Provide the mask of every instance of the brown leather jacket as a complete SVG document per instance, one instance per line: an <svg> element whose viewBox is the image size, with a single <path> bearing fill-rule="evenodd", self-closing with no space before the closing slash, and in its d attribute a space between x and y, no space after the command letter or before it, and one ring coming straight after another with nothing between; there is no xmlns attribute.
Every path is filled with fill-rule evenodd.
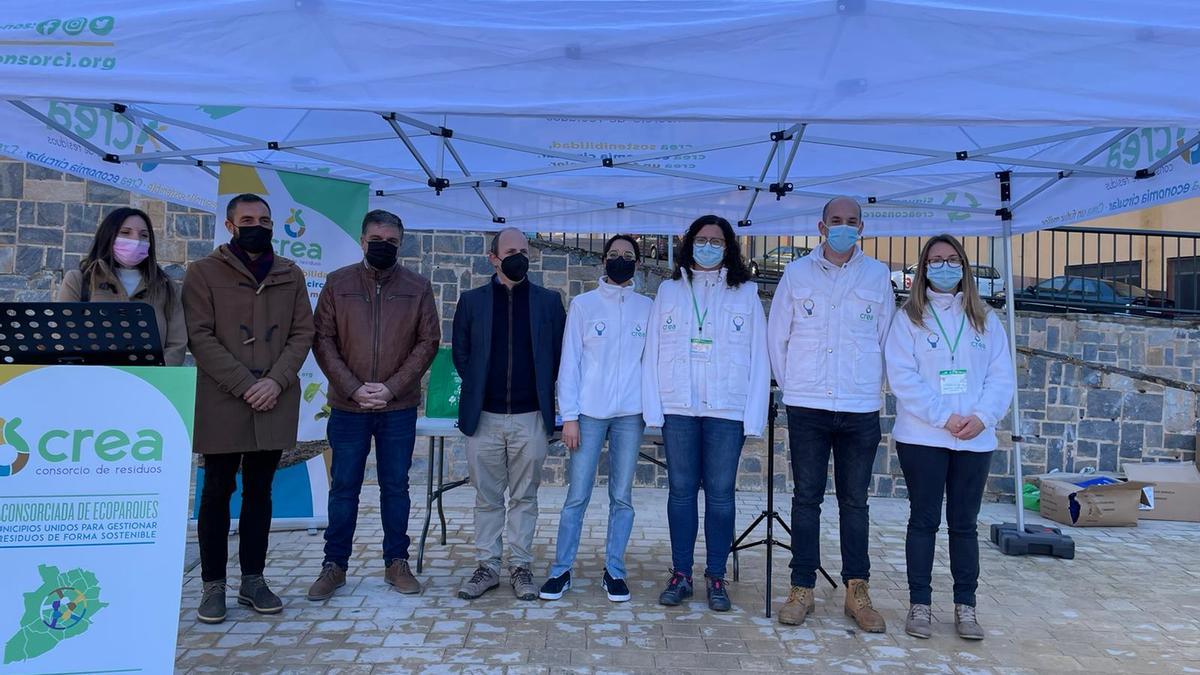
<svg viewBox="0 0 1200 675"><path fill-rule="evenodd" d="M382 273L360 261L335 271L328 276L319 297L315 317L316 336L314 350L318 364L329 380L328 402L334 409L353 412L364 411L350 396L366 382L382 382L395 396L381 412L417 407L421 397L420 380L434 359L441 339L440 324L430 280L399 265Z"/></svg>

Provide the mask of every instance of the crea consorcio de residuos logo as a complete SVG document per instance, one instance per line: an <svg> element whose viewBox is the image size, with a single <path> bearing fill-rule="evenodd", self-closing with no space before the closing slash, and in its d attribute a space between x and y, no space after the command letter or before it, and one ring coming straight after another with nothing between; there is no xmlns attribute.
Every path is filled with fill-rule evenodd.
<svg viewBox="0 0 1200 675"><path fill-rule="evenodd" d="M318 261L322 259L323 252L320 243L300 241L307 229L304 219L304 209L297 207L290 207L289 214L283 224L283 235L273 238L272 242L277 253L302 262L306 261Z"/></svg>
<svg viewBox="0 0 1200 675"><path fill-rule="evenodd" d="M162 462L164 441L161 433L153 429L141 429L131 433L118 429L74 429L52 428L41 430L22 428L22 420L19 416L0 419L0 477L12 476L24 470L31 470L30 463L37 464L31 469L38 475L88 475L95 472L93 465L99 461L102 467L113 463L120 467L110 469L113 473L134 474L160 472L160 467L146 464Z"/></svg>

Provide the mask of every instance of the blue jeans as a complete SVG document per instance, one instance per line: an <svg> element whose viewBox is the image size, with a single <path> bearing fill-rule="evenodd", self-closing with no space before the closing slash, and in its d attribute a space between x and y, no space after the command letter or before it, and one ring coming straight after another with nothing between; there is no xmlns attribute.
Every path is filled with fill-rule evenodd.
<svg viewBox="0 0 1200 675"><path fill-rule="evenodd" d="M365 472L365 464L374 439L378 480L380 488L381 516L384 531L383 546L385 563L395 559L408 559L410 539L407 532L411 503L409 493L409 475L415 443L416 407L388 412L349 412L333 409L327 427L327 435L332 450L331 483L328 503L329 523L325 533L325 560L347 569L357 520L360 494Z"/></svg>
<svg viewBox="0 0 1200 675"><path fill-rule="evenodd" d="M744 438L743 422L709 417L666 415L662 429L668 468L668 521L671 543L673 569L691 577L698 529L698 492L703 486L705 495L705 510L706 576L723 578L734 536L735 516L735 481Z"/></svg>
<svg viewBox="0 0 1200 675"><path fill-rule="evenodd" d="M834 483L838 506L842 565L841 576L844 582L854 579L869 580L870 564L868 552L869 516L867 496L881 435L879 412L862 413L836 412L789 406L787 410L792 473L794 481L791 522L792 554L791 585L811 588L815 585L817 569L820 565L820 514L826 488L831 448L834 460Z"/></svg>
<svg viewBox="0 0 1200 675"><path fill-rule="evenodd" d="M609 475L608 479L609 511L605 562L606 568L613 578L624 579L626 575L624 556L635 514L632 502L632 488L644 427L641 414L602 419L581 415L578 420L580 431L580 446L571 456L569 468L569 490L561 513L556 546L556 558L550 572L550 577L557 577L570 570L577 554L585 512L590 501L601 451L607 438L609 450Z"/></svg>

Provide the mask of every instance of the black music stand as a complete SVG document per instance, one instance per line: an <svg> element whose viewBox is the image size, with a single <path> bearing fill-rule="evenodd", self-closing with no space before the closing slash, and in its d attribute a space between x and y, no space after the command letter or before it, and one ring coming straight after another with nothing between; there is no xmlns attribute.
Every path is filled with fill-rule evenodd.
<svg viewBox="0 0 1200 675"><path fill-rule="evenodd" d="M43 365L161 366L165 365L159 332L153 306L140 302L39 302L35 303L0 303L0 364Z"/></svg>
<svg viewBox="0 0 1200 675"><path fill-rule="evenodd" d="M740 575L738 552L760 546L766 546L765 601L765 616L770 619L772 612L772 592L773 550L776 546L791 551L790 544L782 542L774 537L774 527L776 523L791 537L791 530L774 508L774 460L775 452L774 443L775 435L774 431L778 411L774 386L772 386L768 411L767 434L767 478L766 482L767 500L766 510L761 511L759 515L734 541L731 548L733 563L734 581L738 581ZM764 539L745 544L741 543L764 521L767 526ZM838 586L824 568L819 566L818 570L834 589Z"/></svg>

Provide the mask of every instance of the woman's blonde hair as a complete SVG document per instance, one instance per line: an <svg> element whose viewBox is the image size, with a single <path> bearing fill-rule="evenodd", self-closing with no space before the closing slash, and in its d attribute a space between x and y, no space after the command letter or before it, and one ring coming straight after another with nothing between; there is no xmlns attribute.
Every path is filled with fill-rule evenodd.
<svg viewBox="0 0 1200 675"><path fill-rule="evenodd" d="M927 292L929 285L926 272L928 255L931 248L938 243L946 243L954 249L956 254L962 261L963 276L958 288L962 293L964 310L969 321L977 333L984 334L989 310L980 297L974 274L974 270L960 241L948 234L940 234L929 239L922 248L910 294L903 308L912 323L918 326L924 325L926 309L928 305Z"/></svg>

